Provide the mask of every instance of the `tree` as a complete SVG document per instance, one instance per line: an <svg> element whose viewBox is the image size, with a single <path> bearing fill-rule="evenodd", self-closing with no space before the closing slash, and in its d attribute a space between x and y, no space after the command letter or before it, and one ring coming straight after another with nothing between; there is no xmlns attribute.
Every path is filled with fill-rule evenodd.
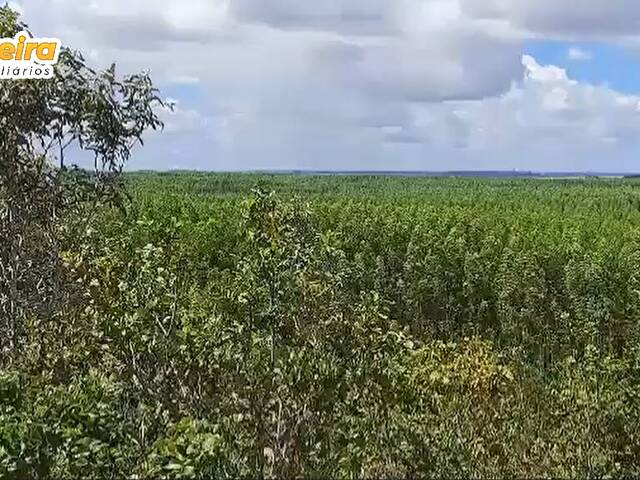
<svg viewBox="0 0 640 480"><path fill-rule="evenodd" d="M0 232L0 364L10 360L18 350L24 335L22 324L26 315L52 319L68 300L69 292L65 287L61 270L57 229L61 218L70 215L88 201L121 202L121 172L135 145L141 143L144 131L163 128L156 111L163 103L147 72L118 79L114 65L101 72L89 67L80 53L64 47L56 66L54 78L43 80L0 80ZM0 37L8 38L23 30L29 31L16 12L7 6L0 8ZM89 152L93 157L93 172L84 171L68 162L66 155L71 150Z"/></svg>

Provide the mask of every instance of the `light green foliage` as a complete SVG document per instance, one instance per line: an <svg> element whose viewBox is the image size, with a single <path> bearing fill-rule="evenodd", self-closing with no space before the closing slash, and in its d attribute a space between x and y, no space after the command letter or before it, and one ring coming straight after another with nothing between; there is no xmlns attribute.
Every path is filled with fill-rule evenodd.
<svg viewBox="0 0 640 480"><path fill-rule="evenodd" d="M65 280L76 287L79 298L58 322L32 317L25 326L28 341L20 357L0 375L0 470L5 478L74 478L78 476L144 478L251 477L530 477L637 476L640 472L640 422L638 326L640 256L638 187L634 181L534 181L181 175L136 175L129 179L133 200L126 213L104 209L90 222L67 220L62 237Z"/></svg>

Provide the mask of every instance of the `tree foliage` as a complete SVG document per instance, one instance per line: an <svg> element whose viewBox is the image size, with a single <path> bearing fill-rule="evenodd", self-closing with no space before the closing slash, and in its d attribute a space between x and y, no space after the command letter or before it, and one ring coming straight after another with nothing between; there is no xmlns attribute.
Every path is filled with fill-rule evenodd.
<svg viewBox="0 0 640 480"><path fill-rule="evenodd" d="M625 305L633 312L635 298L615 293L636 274L639 248L628 225L619 234L624 250L610 242L594 245L584 216L574 230L568 217L560 222L571 231L551 238L552 216L542 225L507 213L500 219L484 205L470 213L451 206L430 212L422 196L416 205L387 201L377 185L370 190L371 200L319 195L311 202L284 200L258 189L249 195L198 197L193 189L173 197L162 188L174 188L180 177L145 177L134 188L134 201L128 216L105 208L62 257L70 279L83 293L84 302L67 312L64 323L28 322L29 343L19 361L1 377L3 429L0 433L5 475L65 478L112 475L131 478L268 477L515 477L636 476L640 471L637 342L629 326L624 344L613 343L619 332L604 333ZM539 185L516 185L517 197L529 199ZM505 197L489 193L494 203L508 209ZM612 267L604 281L604 258ZM233 177L249 185L254 179ZM602 186L589 186L594 195Z"/></svg>
<svg viewBox="0 0 640 480"><path fill-rule="evenodd" d="M161 102L147 74L139 74L117 79L114 66L98 73L88 66L80 53L65 48L61 53L54 78L47 80L0 81L0 227L0 352L3 360L11 356L22 340L24 316L54 317L68 300L68 292L62 284L57 229L63 216L70 215L88 201L119 201L119 175L135 144L141 141L144 130L161 128L161 123L154 110ZM28 28L9 7L0 7L0 37L6 38ZM93 156L94 172L89 174L74 167L68 168L64 155L71 150L77 156L80 151L88 152Z"/></svg>

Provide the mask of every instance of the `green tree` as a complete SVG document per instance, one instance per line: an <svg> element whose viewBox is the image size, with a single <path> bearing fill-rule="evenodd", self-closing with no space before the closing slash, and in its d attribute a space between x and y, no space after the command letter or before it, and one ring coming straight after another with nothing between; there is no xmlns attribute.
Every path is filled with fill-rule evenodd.
<svg viewBox="0 0 640 480"><path fill-rule="evenodd" d="M0 229L0 362L7 362L14 356L24 338L23 323L25 317L53 318L69 300L69 291L64 286L60 260L58 227L61 218L74 212L88 201L120 202L120 174L135 145L141 142L144 131L163 127L156 110L163 104L147 72L118 79L114 65L103 71L96 71L89 67L79 52L63 48L52 80L5 80L0 82ZM0 7L0 37L6 38L28 28L10 7ZM72 149L88 152L93 156L94 171L90 173L68 165L65 155Z"/></svg>

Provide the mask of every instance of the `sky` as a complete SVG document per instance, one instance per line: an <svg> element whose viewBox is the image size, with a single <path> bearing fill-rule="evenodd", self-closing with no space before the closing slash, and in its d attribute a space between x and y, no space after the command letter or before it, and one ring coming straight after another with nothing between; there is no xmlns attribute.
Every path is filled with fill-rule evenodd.
<svg viewBox="0 0 640 480"><path fill-rule="evenodd" d="M160 111L166 125L164 132L149 134L144 148L137 149L128 168L165 170L176 169L223 171L291 169L308 170L500 170L640 172L640 0L22 0L10 2L38 36L57 37L66 45L83 51L91 65L107 67L115 60L120 74L148 70L165 98L176 103L174 111Z"/></svg>

